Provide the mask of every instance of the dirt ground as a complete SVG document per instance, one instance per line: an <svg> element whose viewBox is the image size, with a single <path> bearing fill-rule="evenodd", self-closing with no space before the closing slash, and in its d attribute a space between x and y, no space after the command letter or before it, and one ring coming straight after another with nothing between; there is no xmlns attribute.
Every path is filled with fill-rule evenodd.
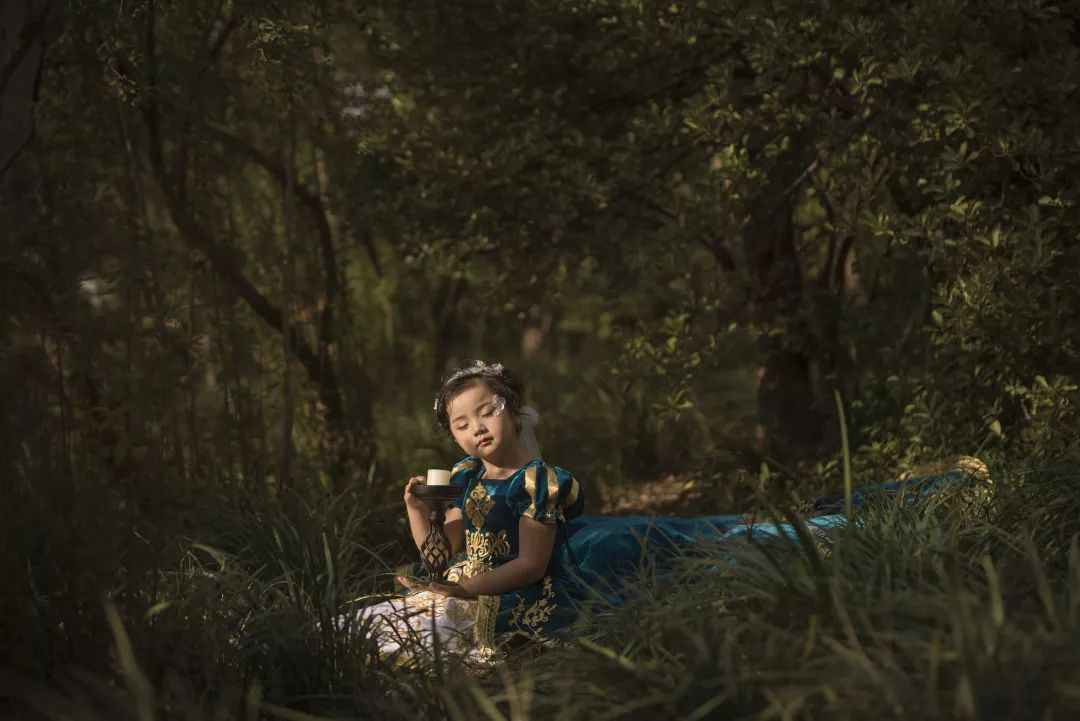
<svg viewBox="0 0 1080 721"><path fill-rule="evenodd" d="M637 514L668 517L698 515L703 512L701 507L702 495L701 483L694 478L670 474L660 479L635 483L631 486L620 489L619 495L609 494L601 498L598 514L616 516Z"/></svg>

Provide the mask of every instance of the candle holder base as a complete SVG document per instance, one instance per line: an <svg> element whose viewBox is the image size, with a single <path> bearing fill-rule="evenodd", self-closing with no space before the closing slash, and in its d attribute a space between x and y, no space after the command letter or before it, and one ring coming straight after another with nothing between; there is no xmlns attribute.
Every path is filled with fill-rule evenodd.
<svg viewBox="0 0 1080 721"><path fill-rule="evenodd" d="M439 486L417 485L413 487L413 494L425 503L430 510L428 533L420 547L421 558L430 575L430 579L435 582L445 582L445 575L452 553L452 545L445 532L444 526L446 509L461 496L462 488L453 486Z"/></svg>

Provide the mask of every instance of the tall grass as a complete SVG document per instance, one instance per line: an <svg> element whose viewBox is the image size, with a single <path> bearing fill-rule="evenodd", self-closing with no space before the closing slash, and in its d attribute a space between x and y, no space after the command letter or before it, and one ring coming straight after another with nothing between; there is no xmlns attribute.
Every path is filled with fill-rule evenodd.
<svg viewBox="0 0 1080 721"><path fill-rule="evenodd" d="M720 565L690 586L672 586L646 594L625 614L577 632L581 640L540 660L528 669L544 692L535 696L534 714L539 718L742 718L1073 718L1080 713L1080 557L1076 524L1080 518L1080 498L1068 473L1050 472L1018 488L999 481L997 494L986 504L958 490L915 503L899 498L883 499L858 512L858 525L833 532L825 558L816 547L805 553L782 545L745 547L734 552L736 564ZM687 572L714 560L687 558Z"/></svg>
<svg viewBox="0 0 1080 721"><path fill-rule="evenodd" d="M472 676L449 661L434 671L401 669L380 663L362 625L338 633L330 622L357 595L388 589L386 555L374 518L340 501L264 498L231 510L191 536L181 565L169 571L156 605L138 618L103 605L115 658L113 673L56 672L47 685L6 674L0 694L18 700L20 710L48 719L374 718L531 719L971 719L1066 719L1080 717L1080 496L1068 461L1034 474L997 477L992 496L950 490L928 498L883 497L854 510L856 523L806 547L788 543L719 545L678 562L675 582L660 583L648 572L638 579L639 596L620 609L591 607L559 647L522 651L486 676Z"/></svg>

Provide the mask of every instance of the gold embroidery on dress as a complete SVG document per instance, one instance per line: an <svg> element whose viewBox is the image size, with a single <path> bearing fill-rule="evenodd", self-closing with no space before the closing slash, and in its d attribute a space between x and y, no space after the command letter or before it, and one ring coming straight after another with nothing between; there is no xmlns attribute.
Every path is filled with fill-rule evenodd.
<svg viewBox="0 0 1080 721"><path fill-rule="evenodd" d="M420 591L405 596L404 600L407 607L419 610L430 614L433 608L436 616L440 616L444 615L446 610L446 602L449 597L434 593L430 591Z"/></svg>
<svg viewBox="0 0 1080 721"><path fill-rule="evenodd" d="M491 568L490 564L474 559L470 559L466 561L464 568L464 578L472 578L488 570Z"/></svg>
<svg viewBox="0 0 1080 721"><path fill-rule="evenodd" d="M477 602L476 618L473 629L475 646L486 658L495 652L495 630L500 600L500 596L496 595L477 596Z"/></svg>
<svg viewBox="0 0 1080 721"><path fill-rule="evenodd" d="M465 513L476 530L466 530L466 560L461 569L463 577L470 578L492 569L496 558L510 554L511 549L507 531L503 529L496 533L482 529L488 514L495 505L482 483L478 482L465 501ZM495 631L500 599L499 595L477 596L473 636L475 646L483 658L489 658L495 651Z"/></svg>
<svg viewBox="0 0 1080 721"><path fill-rule="evenodd" d="M547 494L545 514L545 519L550 519L558 500L558 496L559 488L557 475L554 467L546 467L547 475Z"/></svg>
<svg viewBox="0 0 1080 721"><path fill-rule="evenodd" d="M475 603L474 599L464 599L451 597L447 599L445 606L445 612L448 619L456 626L462 625L470 615L473 609Z"/></svg>
<svg viewBox="0 0 1080 721"><path fill-rule="evenodd" d="M458 562L448 568L445 575L448 582L453 583L457 583L461 581L464 576L464 568L467 562Z"/></svg>
<svg viewBox="0 0 1080 721"><path fill-rule="evenodd" d="M535 519L537 511L535 504L535 490L537 478L537 466L532 466L525 471L524 478L524 490L526 494L532 502L523 514L524 517Z"/></svg>
<svg viewBox="0 0 1080 721"><path fill-rule="evenodd" d="M453 467L451 471L452 475L457 473L462 470L475 470L478 466L476 461L465 460L465 461L460 462Z"/></svg>
<svg viewBox="0 0 1080 721"><path fill-rule="evenodd" d="M511 549L507 532L504 528L497 533L482 530L466 531L466 549L467 559L463 571L466 578L471 578L493 567L493 561L498 557L508 555Z"/></svg>
<svg viewBox="0 0 1080 721"><path fill-rule="evenodd" d="M541 635L542 625L549 620L557 605L553 600L555 596L552 585L552 580L550 576L545 576L542 586L542 597L526 607L524 601L520 602L514 610L511 619L511 625L526 630L533 636Z"/></svg>
<svg viewBox="0 0 1080 721"><path fill-rule="evenodd" d="M525 489L532 501L522 516L546 523L554 523L552 516L558 502L558 494L559 490L557 474L553 467L545 467L546 477L545 481L547 493L543 514L537 509L535 492L536 480L536 473L526 473ZM535 467L528 470L535 472ZM564 520L560 516L559 520Z"/></svg>
<svg viewBox="0 0 1080 721"><path fill-rule="evenodd" d="M530 466L526 471L524 475L524 485L525 491L531 498L534 495L537 477L537 466Z"/></svg>
<svg viewBox="0 0 1080 721"><path fill-rule="evenodd" d="M504 528L496 534L490 531L474 531L466 533L466 551L468 555L482 561L493 560L498 557L508 555L511 549L507 532Z"/></svg>
<svg viewBox="0 0 1080 721"><path fill-rule="evenodd" d="M579 496L580 490L580 483L575 477L571 476L571 486L570 491L562 506L564 509L574 504Z"/></svg>
<svg viewBox="0 0 1080 721"><path fill-rule="evenodd" d="M531 519L535 519L537 512L535 501L535 493L537 477L537 466L532 466L525 471L524 478L524 490L526 494L532 502L524 512L523 516Z"/></svg>
<svg viewBox="0 0 1080 721"><path fill-rule="evenodd" d="M483 484L478 482L474 488L470 493L468 498L465 503L465 512L473 526L477 528L481 528L486 520L487 515L494 506L494 501L488 494Z"/></svg>

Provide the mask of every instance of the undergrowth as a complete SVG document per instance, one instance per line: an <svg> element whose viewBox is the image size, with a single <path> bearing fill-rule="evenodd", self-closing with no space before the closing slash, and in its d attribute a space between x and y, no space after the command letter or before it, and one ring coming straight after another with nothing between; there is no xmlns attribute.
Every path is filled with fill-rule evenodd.
<svg viewBox="0 0 1080 721"><path fill-rule="evenodd" d="M1080 717L1080 497L1072 464L1065 459L1051 467L997 477L989 497L945 491L927 498L881 497L855 510L855 523L833 531L823 543L717 544L679 562L663 582L647 571L635 580L637 598L620 608L591 605L558 646L518 652L489 674L472 676L450 662L426 673L380 664L364 627L334 628L335 615L358 597L389 588L391 546L374 543L371 519L340 500L306 503L297 498L259 497L187 535L174 568L162 571L154 598L101 599L110 665L90 671L75 664L55 668L45 677L3 672L0 693L19 715L49 719L379 718L526 719L908 719L1064 719Z"/></svg>

